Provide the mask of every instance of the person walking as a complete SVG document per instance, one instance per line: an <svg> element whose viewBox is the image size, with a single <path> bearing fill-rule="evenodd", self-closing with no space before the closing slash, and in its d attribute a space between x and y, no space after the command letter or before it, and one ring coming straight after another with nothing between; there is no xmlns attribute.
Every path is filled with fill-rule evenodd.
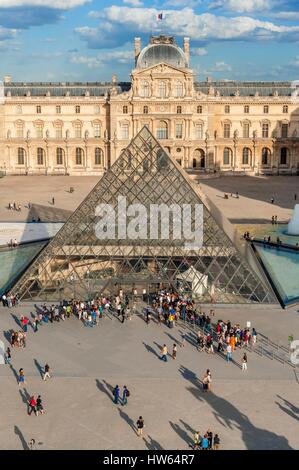
<svg viewBox="0 0 299 470"><path fill-rule="evenodd" d="M213 450L219 450L220 446L220 439L218 434L215 434L213 444Z"/></svg>
<svg viewBox="0 0 299 470"><path fill-rule="evenodd" d="M50 371L50 367L46 362L44 369L44 373L43 380L46 381L46 380L51 378Z"/></svg>
<svg viewBox="0 0 299 470"><path fill-rule="evenodd" d="M36 410L37 403L34 396L32 396L28 402L29 407L28 408L28 414L31 415L33 411L34 413L37 417L37 408Z"/></svg>
<svg viewBox="0 0 299 470"><path fill-rule="evenodd" d="M207 434L205 434L202 440L201 446L202 450L208 450L209 448L209 442Z"/></svg>
<svg viewBox="0 0 299 470"><path fill-rule="evenodd" d="M136 425L137 425L137 432L138 436L142 436L143 434L143 430L145 426L144 423L143 417L141 416L139 416L139 420L138 418Z"/></svg>
<svg viewBox="0 0 299 470"><path fill-rule="evenodd" d="M128 401L128 397L130 396L130 393L126 385L124 385L122 395L122 406L127 405Z"/></svg>
<svg viewBox="0 0 299 470"><path fill-rule="evenodd" d="M161 350L161 354L160 359L166 362L167 362L167 358L168 350L166 344L164 344Z"/></svg>
<svg viewBox="0 0 299 470"><path fill-rule="evenodd" d="M231 344L228 344L226 350L226 354L227 362L231 361L232 359L232 348Z"/></svg>
<svg viewBox="0 0 299 470"><path fill-rule="evenodd" d="M198 450L200 448L201 444L201 438L199 430L198 432L197 430L194 434L193 440L193 444L192 449L194 450Z"/></svg>
<svg viewBox="0 0 299 470"><path fill-rule="evenodd" d="M23 368L21 368L20 370L19 368L18 384L20 386L22 385L20 384L25 385L26 381L25 383L25 377Z"/></svg>
<svg viewBox="0 0 299 470"><path fill-rule="evenodd" d="M177 355L177 345L175 344L173 344L173 349L172 356L173 360L175 360Z"/></svg>
<svg viewBox="0 0 299 470"><path fill-rule="evenodd" d="M10 365L11 363L11 351L9 347L8 346L4 356L5 364L6 364Z"/></svg>
<svg viewBox="0 0 299 470"><path fill-rule="evenodd" d="M32 438L29 442L28 445L29 450L33 450L35 445L35 441L36 443L35 439Z"/></svg>
<svg viewBox="0 0 299 470"><path fill-rule="evenodd" d="M39 411L42 415L44 414L44 410L41 397L39 394L36 401L36 416L38 416Z"/></svg>
<svg viewBox="0 0 299 470"><path fill-rule="evenodd" d="M114 402L116 404L118 404L119 400L119 396L120 390L118 385L117 384L113 390Z"/></svg>
<svg viewBox="0 0 299 470"><path fill-rule="evenodd" d="M242 359L242 371L247 371L247 361L248 363L247 355L245 352Z"/></svg>

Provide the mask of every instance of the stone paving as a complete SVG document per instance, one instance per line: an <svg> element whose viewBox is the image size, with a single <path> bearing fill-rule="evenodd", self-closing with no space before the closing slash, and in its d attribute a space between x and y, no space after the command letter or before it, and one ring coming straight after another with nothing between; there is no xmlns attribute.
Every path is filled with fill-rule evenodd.
<svg viewBox="0 0 299 470"><path fill-rule="evenodd" d="M234 353L234 363L228 365L223 357L199 352L195 349L193 333L188 332L186 348L179 348L176 362L170 356L167 364L159 360L160 346L166 343L170 351L173 343L179 341L183 325L170 330L153 322L147 326L141 317L136 317L122 325L116 317L102 319L99 327L89 328L74 318L59 323L44 325L34 334L29 327L27 347L23 350L12 349L13 370L6 366L0 366L1 396L0 449L23 449L31 438L36 438L38 449L188 449L194 430L204 432L209 428L220 434L223 449L299 449L299 412L298 403L299 381L292 368L249 352L247 373L240 370L241 351ZM284 338L280 323L272 320L280 318L297 326L298 319L296 310L287 311L287 316L279 317L279 309L275 314L269 309L239 309L217 308L215 316L247 321L249 314L258 331L264 331L264 326L272 321L271 332ZM34 309L29 303L14 309L0 308L0 329L6 345L7 331L18 328L14 319L24 313L29 316ZM32 394L42 394L46 411L44 416L28 416L26 412L26 399ZM131 393L127 407L112 404L111 388L117 384L128 386ZM211 369L213 381L211 393L203 394L201 387L201 379L207 367ZM139 414L144 417L146 426L144 438L138 438L133 428ZM54 377L45 383L41 380L40 369L47 362L51 365ZM27 382L24 388L19 388L14 374L21 366L25 369Z"/></svg>

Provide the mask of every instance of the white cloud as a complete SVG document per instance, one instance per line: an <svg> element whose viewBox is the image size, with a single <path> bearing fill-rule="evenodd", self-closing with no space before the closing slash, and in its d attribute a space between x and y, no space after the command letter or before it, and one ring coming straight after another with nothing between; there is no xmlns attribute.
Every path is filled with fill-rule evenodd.
<svg viewBox="0 0 299 470"><path fill-rule="evenodd" d="M262 11L269 10L273 7L276 2L272 0L216 0L209 4L209 8L221 8L241 13L251 13L257 11Z"/></svg>
<svg viewBox="0 0 299 470"><path fill-rule="evenodd" d="M212 72L230 72L232 69L230 65L225 63L224 61L218 61L220 62L216 62L214 66L211 69Z"/></svg>
<svg viewBox="0 0 299 470"><path fill-rule="evenodd" d="M136 7L144 5L142 4L144 3L140 0L123 0L123 3L131 5Z"/></svg>
<svg viewBox="0 0 299 470"><path fill-rule="evenodd" d="M100 18L104 15L100 12L96 11L90 11L88 14L89 17L95 19Z"/></svg>
<svg viewBox="0 0 299 470"><path fill-rule="evenodd" d="M56 9L60 9L64 10L69 9L76 7L81 6L92 1L93 0L0 0L0 8L28 7L44 7Z"/></svg>
<svg viewBox="0 0 299 470"><path fill-rule="evenodd" d="M122 64L133 63L134 56L132 51L109 51L100 54L96 56L84 56L82 55L78 56L74 55L70 57L70 62L74 64L81 64L85 65L89 68L98 68L105 65L104 64L112 62Z"/></svg>
<svg viewBox="0 0 299 470"><path fill-rule="evenodd" d="M281 12L271 13L269 15L270 17L278 19L293 21L299 21L299 12L297 11L279 11Z"/></svg>
<svg viewBox="0 0 299 470"><path fill-rule="evenodd" d="M205 48L199 47L197 48L191 48L191 55L194 56L203 56L208 54L207 50Z"/></svg>

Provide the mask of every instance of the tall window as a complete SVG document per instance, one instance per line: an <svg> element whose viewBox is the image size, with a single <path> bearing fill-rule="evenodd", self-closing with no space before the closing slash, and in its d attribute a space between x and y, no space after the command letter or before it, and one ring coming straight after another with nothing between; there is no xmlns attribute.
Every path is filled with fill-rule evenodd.
<svg viewBox="0 0 299 470"><path fill-rule="evenodd" d="M148 114L148 106L144 106L143 108L143 112L144 114Z"/></svg>
<svg viewBox="0 0 299 470"><path fill-rule="evenodd" d="M203 139L203 124L199 123L198 122L195 126L195 135L196 139Z"/></svg>
<svg viewBox="0 0 299 470"><path fill-rule="evenodd" d="M103 152L101 148L96 148L95 151L95 165L102 165L102 158Z"/></svg>
<svg viewBox="0 0 299 470"><path fill-rule="evenodd" d="M36 112L37 114L41 114L41 106L39 105L37 106L36 107Z"/></svg>
<svg viewBox="0 0 299 470"><path fill-rule="evenodd" d="M242 159L242 164L245 165L250 165L251 155L251 150L247 147L246 146L243 150Z"/></svg>
<svg viewBox="0 0 299 470"><path fill-rule="evenodd" d="M96 138L100 138L101 136L101 127L100 123L96 123L95 125L94 123L94 137Z"/></svg>
<svg viewBox="0 0 299 470"><path fill-rule="evenodd" d="M56 107L56 114L61 114L61 107L62 106L58 105Z"/></svg>
<svg viewBox="0 0 299 470"><path fill-rule="evenodd" d="M81 110L81 107L78 105L76 105L75 109L75 113L78 114L80 114Z"/></svg>
<svg viewBox="0 0 299 470"><path fill-rule="evenodd" d="M268 148L264 147L262 150L262 165L269 165L270 163L270 150Z"/></svg>
<svg viewBox="0 0 299 470"><path fill-rule="evenodd" d="M168 126L166 122L165 121L161 121L158 123L157 134L157 139L168 139Z"/></svg>
<svg viewBox="0 0 299 470"><path fill-rule="evenodd" d="M25 150L23 148L19 147L18 150L18 165L24 165L25 163Z"/></svg>
<svg viewBox="0 0 299 470"><path fill-rule="evenodd" d="M123 123L121 127L121 138L124 139L129 139L129 124L127 123Z"/></svg>
<svg viewBox="0 0 299 470"><path fill-rule="evenodd" d="M267 105L266 104L263 108L263 110L264 114L268 114L269 112L269 106Z"/></svg>
<svg viewBox="0 0 299 470"><path fill-rule="evenodd" d="M57 148L56 151L56 164L59 165L63 165L64 155L64 150L61 148Z"/></svg>
<svg viewBox="0 0 299 470"><path fill-rule="evenodd" d="M249 131L250 127L249 123L243 123L243 138L249 138Z"/></svg>
<svg viewBox="0 0 299 470"><path fill-rule="evenodd" d="M162 80L159 84L159 97L161 98L165 98L166 96L166 83L163 81Z"/></svg>
<svg viewBox="0 0 299 470"><path fill-rule="evenodd" d="M39 123L37 123L35 127L36 127L36 136L38 139L42 139L43 137L43 124Z"/></svg>
<svg viewBox="0 0 299 470"><path fill-rule="evenodd" d="M287 138L288 136L288 124L284 123L283 123L281 127L281 137L283 138Z"/></svg>
<svg viewBox="0 0 299 470"><path fill-rule="evenodd" d="M175 91L176 97L182 97L183 95L183 83L181 82L177 82L176 85Z"/></svg>
<svg viewBox="0 0 299 470"><path fill-rule="evenodd" d="M82 136L82 127L80 123L79 122L74 124L76 125L74 126L75 130L75 138L81 138Z"/></svg>
<svg viewBox="0 0 299 470"><path fill-rule="evenodd" d="M44 155L45 153L43 148L38 148L37 151L37 165L43 165L44 163Z"/></svg>
<svg viewBox="0 0 299 470"><path fill-rule="evenodd" d="M203 108L201 105L198 105L197 108L197 112L198 114L202 114Z"/></svg>
<svg viewBox="0 0 299 470"><path fill-rule="evenodd" d="M183 135L183 125L181 123L177 123L179 124L176 124L176 139L182 139Z"/></svg>
<svg viewBox="0 0 299 470"><path fill-rule="evenodd" d="M142 88L142 96L145 97L149 97L150 91L149 83L147 81L143 83Z"/></svg>
<svg viewBox="0 0 299 470"><path fill-rule="evenodd" d="M224 126L224 138L230 138L230 131L231 127L229 123L225 123Z"/></svg>
<svg viewBox="0 0 299 470"><path fill-rule="evenodd" d="M223 165L230 165L231 155L231 149L230 149L226 147L225 149L224 147L223 156Z"/></svg>
<svg viewBox="0 0 299 470"><path fill-rule="evenodd" d="M123 114L128 114L128 106L123 106Z"/></svg>
<svg viewBox="0 0 299 470"><path fill-rule="evenodd" d="M225 110L225 114L229 114L230 112L230 106L229 105L225 105L224 112Z"/></svg>
<svg viewBox="0 0 299 470"><path fill-rule="evenodd" d="M285 105L283 107L283 113L286 114L288 113L288 107L289 106Z"/></svg>
<svg viewBox="0 0 299 470"><path fill-rule="evenodd" d="M244 112L245 114L249 114L249 105L245 105L244 108Z"/></svg>
<svg viewBox="0 0 299 470"><path fill-rule="evenodd" d="M181 114L182 112L182 106L177 106L177 114Z"/></svg>
<svg viewBox="0 0 299 470"><path fill-rule="evenodd" d="M16 137L19 138L23 138L24 136L24 126L22 122L18 122L16 125Z"/></svg>
<svg viewBox="0 0 299 470"><path fill-rule="evenodd" d="M262 126L262 138L268 138L269 136L269 125L266 123L265 122Z"/></svg>
<svg viewBox="0 0 299 470"><path fill-rule="evenodd" d="M281 148L280 155L280 164L283 165L287 165L287 163L288 149L286 147L282 147L284 148Z"/></svg>
<svg viewBox="0 0 299 470"><path fill-rule="evenodd" d="M76 148L76 165L82 165L83 163L83 150L80 148Z"/></svg>
<svg viewBox="0 0 299 470"><path fill-rule="evenodd" d="M62 126L61 124L57 124L55 128L55 135L56 139L62 139Z"/></svg>

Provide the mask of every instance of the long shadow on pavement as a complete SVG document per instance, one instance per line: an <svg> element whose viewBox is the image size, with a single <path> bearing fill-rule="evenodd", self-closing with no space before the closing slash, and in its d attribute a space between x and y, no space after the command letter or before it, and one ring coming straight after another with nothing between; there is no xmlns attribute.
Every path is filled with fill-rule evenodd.
<svg viewBox="0 0 299 470"><path fill-rule="evenodd" d="M294 419L299 421L299 407L296 406L287 400L282 397L278 395L277 394L277 398L283 401L283 404L276 402L275 402L283 412L284 412Z"/></svg>
<svg viewBox="0 0 299 470"><path fill-rule="evenodd" d="M108 382L103 381L103 383L99 381L101 380L96 379L96 385L99 390L107 395L112 402L113 400L113 395L112 390L113 392L113 387L109 384L106 383Z"/></svg>
<svg viewBox="0 0 299 470"><path fill-rule="evenodd" d="M10 364L10 368L12 371L17 382L18 384L19 379L19 375L15 368Z"/></svg>
<svg viewBox="0 0 299 470"><path fill-rule="evenodd" d="M189 434L178 424L169 421L170 425L175 432L190 446L193 444L193 441Z"/></svg>
<svg viewBox="0 0 299 470"><path fill-rule="evenodd" d="M14 427L14 431L15 433L19 438L21 442L24 451L25 450L29 450L28 444L27 443L20 429L15 425Z"/></svg>
<svg viewBox="0 0 299 470"><path fill-rule="evenodd" d="M148 435L145 439L143 436L143 440L146 446L149 450L164 450L162 446L161 446L159 442L153 439L152 438L152 437Z"/></svg>
<svg viewBox="0 0 299 470"><path fill-rule="evenodd" d="M278 435L268 430L259 428L253 425L248 416L239 411L232 403L216 394L212 391L208 393L203 393L199 380L196 374L183 366L181 366L180 371L182 375L193 386L187 387L187 390L198 400L209 405L214 411L214 416L222 425L231 429L238 429L242 434L243 441L248 450L269 450L273 449L282 450L293 450L284 436Z"/></svg>
<svg viewBox="0 0 299 470"><path fill-rule="evenodd" d="M34 363L36 367L37 368L39 373L41 377L42 379L43 377L44 369L41 365L37 360L38 359L34 359Z"/></svg>
<svg viewBox="0 0 299 470"><path fill-rule="evenodd" d="M154 348L144 342L143 343L143 344L147 350L149 352L153 354L157 357L160 358L159 354L158 354Z"/></svg>
<svg viewBox="0 0 299 470"><path fill-rule="evenodd" d="M123 411L119 408L118 409L119 413L121 418L125 420L129 425L131 427L135 434L137 434L137 431L135 425L134 420L131 418Z"/></svg>

